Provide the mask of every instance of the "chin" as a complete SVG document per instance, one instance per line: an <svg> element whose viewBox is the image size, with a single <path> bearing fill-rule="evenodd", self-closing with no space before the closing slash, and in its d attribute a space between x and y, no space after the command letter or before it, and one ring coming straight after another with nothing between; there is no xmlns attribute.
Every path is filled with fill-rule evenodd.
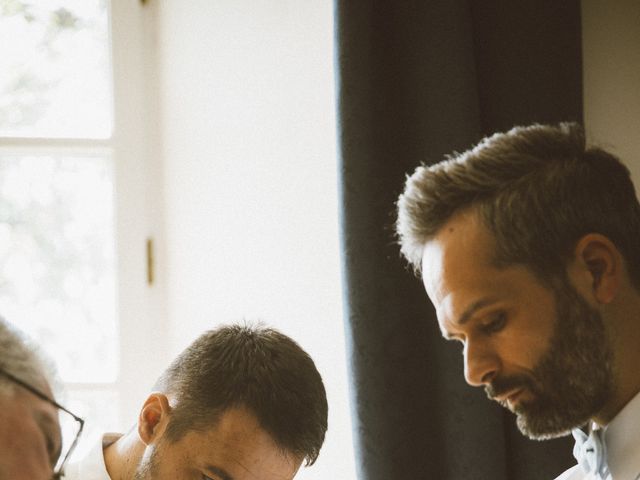
<svg viewBox="0 0 640 480"><path fill-rule="evenodd" d="M522 434L531 439L540 441L563 437L570 435L572 430L581 426L586 422L577 421L577 423L573 422L563 421L553 417L533 418L522 413L517 413L516 425Z"/></svg>

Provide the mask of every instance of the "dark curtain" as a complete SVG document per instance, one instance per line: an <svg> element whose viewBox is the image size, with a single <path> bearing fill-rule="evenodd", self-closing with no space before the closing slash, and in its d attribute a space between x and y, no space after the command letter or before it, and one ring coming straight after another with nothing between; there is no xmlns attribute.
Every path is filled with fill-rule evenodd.
<svg viewBox="0 0 640 480"><path fill-rule="evenodd" d="M394 237L395 203L407 175L421 162L437 162L447 153L468 148L486 134L520 124L582 119L580 1L500 0L383 1L335 0L342 216L341 220L346 322L349 352L358 476L360 480L454 480L549 479L574 463L569 438L540 443L527 440L516 430L513 416L464 383L460 349L441 340L434 314L420 283L402 262Z"/></svg>

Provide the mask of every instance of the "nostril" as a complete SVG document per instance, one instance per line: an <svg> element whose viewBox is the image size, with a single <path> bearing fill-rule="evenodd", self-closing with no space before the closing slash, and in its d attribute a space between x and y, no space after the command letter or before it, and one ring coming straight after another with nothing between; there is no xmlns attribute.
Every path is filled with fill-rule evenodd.
<svg viewBox="0 0 640 480"><path fill-rule="evenodd" d="M481 380L482 384L490 384L494 379L496 375L496 371L494 370L486 373L485 374L482 378Z"/></svg>
<svg viewBox="0 0 640 480"><path fill-rule="evenodd" d="M468 384L478 387L489 384L497 376L500 369L500 362L498 357L493 350L489 348L484 342L472 341L468 337L465 346L464 356L465 366L465 377Z"/></svg>

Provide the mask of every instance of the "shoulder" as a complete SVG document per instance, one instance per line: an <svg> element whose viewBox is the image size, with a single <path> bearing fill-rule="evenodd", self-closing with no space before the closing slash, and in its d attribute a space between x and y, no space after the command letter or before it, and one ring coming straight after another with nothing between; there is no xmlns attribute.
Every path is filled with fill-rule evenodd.
<svg viewBox="0 0 640 480"><path fill-rule="evenodd" d="M104 461L103 448L112 443L119 438L120 434L106 434L93 444L93 448L80 458L69 464L65 471L64 480L110 480Z"/></svg>

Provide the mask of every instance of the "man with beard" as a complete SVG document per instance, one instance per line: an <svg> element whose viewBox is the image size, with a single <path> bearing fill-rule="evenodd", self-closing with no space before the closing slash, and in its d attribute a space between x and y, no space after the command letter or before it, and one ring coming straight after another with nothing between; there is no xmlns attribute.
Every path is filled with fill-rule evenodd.
<svg viewBox="0 0 640 480"><path fill-rule="evenodd" d="M548 439L573 433L577 443L574 452L579 464L557 478L564 480L593 479L637 480L640 476L640 210L628 170L614 156L598 148L586 148L583 131L576 123L556 126L536 125L516 128L487 138L470 150L432 166L420 166L407 181L403 195L399 197L397 229L403 254L421 276L428 296L434 304L443 337L462 342L466 382L485 388L487 395L515 413L520 431L532 439Z"/></svg>
<svg viewBox="0 0 640 480"><path fill-rule="evenodd" d="M161 376L141 408L136 426L124 435L105 435L99 445L81 462L71 465L65 478L81 480L173 480L178 479L209 480L292 480L304 460L309 465L313 464L323 443L327 425L327 402L322 380L311 358L291 339L275 330L261 327L226 326L205 333L184 350Z"/></svg>

